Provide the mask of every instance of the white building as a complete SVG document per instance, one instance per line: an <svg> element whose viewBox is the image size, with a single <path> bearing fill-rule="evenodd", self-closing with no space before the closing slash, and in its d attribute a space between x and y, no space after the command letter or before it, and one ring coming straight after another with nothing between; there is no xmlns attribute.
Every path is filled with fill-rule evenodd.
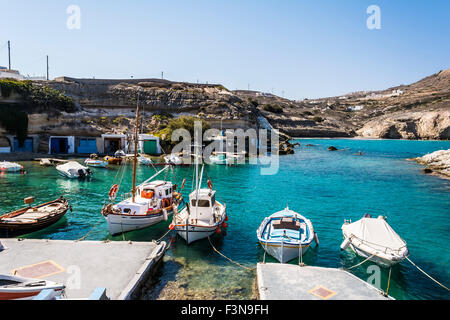
<svg viewBox="0 0 450 320"><path fill-rule="evenodd" d="M25 76L19 73L20 72L16 70L12 70L5 68L7 67L0 66L0 79L11 78L17 80L46 80L46 77L42 76Z"/></svg>

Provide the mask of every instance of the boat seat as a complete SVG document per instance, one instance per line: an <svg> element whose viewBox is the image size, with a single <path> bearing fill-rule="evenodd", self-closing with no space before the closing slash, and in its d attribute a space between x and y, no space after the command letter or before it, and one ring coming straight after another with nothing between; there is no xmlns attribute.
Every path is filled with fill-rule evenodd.
<svg viewBox="0 0 450 320"><path fill-rule="evenodd" d="M298 221L294 221L293 218L284 217L279 220L277 220L273 221L273 228L276 229L287 229L294 230L298 231L300 228L300 222Z"/></svg>

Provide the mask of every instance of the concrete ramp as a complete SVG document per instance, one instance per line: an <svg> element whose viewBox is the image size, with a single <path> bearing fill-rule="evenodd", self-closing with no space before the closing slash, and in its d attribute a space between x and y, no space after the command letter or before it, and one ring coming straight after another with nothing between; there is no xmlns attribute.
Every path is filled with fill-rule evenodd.
<svg viewBox="0 0 450 320"><path fill-rule="evenodd" d="M115 241L108 242L96 241L80 241L80 242L61 240L0 239L1 244L7 249L0 251L0 274L23 276L53 281L66 284L66 295L68 299L87 299L95 289L99 287L106 288L106 295L111 299L125 300L133 298L134 293L139 293L139 289L148 277L155 265L165 253L166 243Z"/></svg>
<svg viewBox="0 0 450 320"><path fill-rule="evenodd" d="M341 269L306 266L302 267L290 264L265 263L257 263L257 283L260 300L384 300L393 298L383 296L381 291L350 273Z"/></svg>

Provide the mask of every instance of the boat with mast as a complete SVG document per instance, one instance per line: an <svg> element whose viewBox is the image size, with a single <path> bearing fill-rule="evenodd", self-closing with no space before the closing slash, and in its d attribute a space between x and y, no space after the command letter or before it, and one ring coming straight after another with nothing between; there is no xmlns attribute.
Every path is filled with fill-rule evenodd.
<svg viewBox="0 0 450 320"><path fill-rule="evenodd" d="M122 194L121 201L115 204L115 201L120 184L114 184L109 191L109 203L104 205L101 211L107 222L109 231L112 235L115 235L147 227L168 219L168 217L175 209L176 211L181 200L181 194L176 192L176 186L169 181L163 180L157 180L151 181L157 176L171 167L166 166L136 187L136 168L138 161L138 143L139 103L136 110L136 120L134 140L133 172L132 179L132 188L130 193Z"/></svg>
<svg viewBox="0 0 450 320"><path fill-rule="evenodd" d="M206 238L215 233L220 233L222 227L226 228L227 226L225 221L228 220L226 209L226 205L221 203L216 200L216 192L213 188L211 180L207 180L208 188L201 188L204 170L204 163L199 174L199 159L202 157L198 151L199 145L194 145L196 151L194 155L195 159L195 189L189 194L189 201L179 213L175 213L170 228L175 229L178 234L189 244L195 241ZM184 179L182 189L185 181Z"/></svg>

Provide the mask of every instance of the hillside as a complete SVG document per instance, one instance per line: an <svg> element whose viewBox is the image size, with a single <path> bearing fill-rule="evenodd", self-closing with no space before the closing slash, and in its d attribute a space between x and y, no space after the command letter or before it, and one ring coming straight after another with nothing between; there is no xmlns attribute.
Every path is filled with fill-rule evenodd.
<svg viewBox="0 0 450 320"><path fill-rule="evenodd" d="M259 111L269 120L271 124L290 135L298 137L315 137L357 136L377 138L432 139L450 139L449 119L450 103L450 69L430 76L410 85L404 85L379 91L358 92L340 96L312 100L292 101L269 95L256 92L241 91L235 92L241 97L246 97L253 100L258 106Z"/></svg>
<svg viewBox="0 0 450 320"><path fill-rule="evenodd" d="M66 135L97 136L103 133L130 133L134 126L135 110L138 99L142 112L142 130L147 133L156 133L165 128L171 119L184 115L191 115L203 119L216 128L257 128L264 125L266 119L272 126L293 137L353 137L421 139L450 139L450 69L435 74L409 85L403 85L380 91L355 92L346 95L310 100L292 101L271 94L244 90L231 91L219 84L197 84L156 79L133 79L121 80L58 78L53 81L41 81L22 83L1 83L0 105L5 116L12 108L19 113L16 121L26 125L21 119L24 113L28 114L28 134L39 134L44 148L50 135ZM0 127L0 136L12 131L10 122L4 119Z"/></svg>

